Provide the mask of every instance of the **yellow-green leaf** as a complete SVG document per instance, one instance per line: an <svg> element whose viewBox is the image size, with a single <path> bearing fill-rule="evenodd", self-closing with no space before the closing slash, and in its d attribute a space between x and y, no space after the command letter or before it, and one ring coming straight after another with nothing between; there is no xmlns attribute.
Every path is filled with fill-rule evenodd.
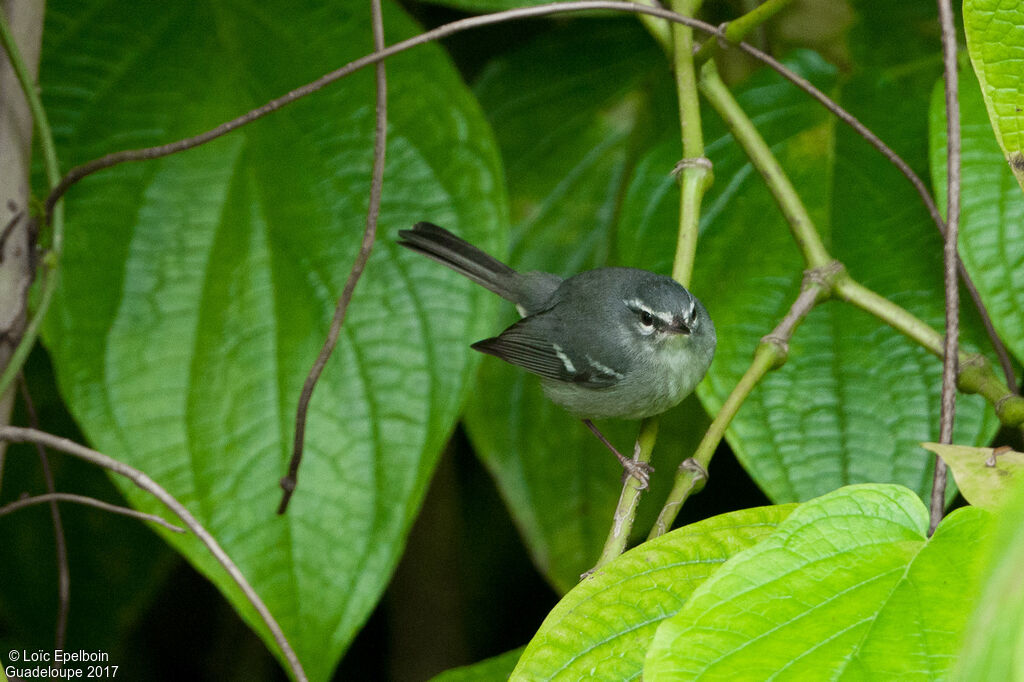
<svg viewBox="0 0 1024 682"><path fill-rule="evenodd" d="M646 682L694 680L932 680L948 678L964 639L965 626L979 591L978 551L990 536L992 514L973 507L959 509L943 520L932 538L927 537L928 511L912 490L896 485L856 485L843 488L799 506L767 539L735 555L696 588L679 611L661 622L649 648L642 673Z"/></svg>
<svg viewBox="0 0 1024 682"><path fill-rule="evenodd" d="M922 443L923 447L941 457L951 469L955 480L964 497L970 504L987 509L995 509L1000 507L1024 485L1024 454L1003 448L999 449L930 443Z"/></svg>

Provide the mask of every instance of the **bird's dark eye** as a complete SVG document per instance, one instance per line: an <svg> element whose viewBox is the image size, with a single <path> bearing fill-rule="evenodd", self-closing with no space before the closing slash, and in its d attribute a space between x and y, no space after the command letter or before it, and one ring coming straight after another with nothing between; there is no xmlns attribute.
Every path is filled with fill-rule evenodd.
<svg viewBox="0 0 1024 682"><path fill-rule="evenodd" d="M654 323L654 319L653 315L649 312L645 310L640 310L639 315L641 324L646 327L653 327Z"/></svg>

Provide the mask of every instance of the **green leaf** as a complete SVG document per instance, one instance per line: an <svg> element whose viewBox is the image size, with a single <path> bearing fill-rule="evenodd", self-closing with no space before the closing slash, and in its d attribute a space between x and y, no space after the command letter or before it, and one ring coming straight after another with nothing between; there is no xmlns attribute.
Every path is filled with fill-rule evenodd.
<svg viewBox="0 0 1024 682"><path fill-rule="evenodd" d="M953 679L969 682L987 682L991 680L1018 682L1024 679L1024 594L1021 588L1020 568L1024 559L1024 491L1018 491L1003 508L998 516L988 551L982 552L979 565L986 567L983 577L983 587L966 630L965 641Z"/></svg>
<svg viewBox="0 0 1024 682"><path fill-rule="evenodd" d="M508 679L523 652L523 647L518 648L473 664L448 670L432 678L430 682L504 682Z"/></svg>
<svg viewBox="0 0 1024 682"><path fill-rule="evenodd" d="M731 559L696 590L680 611L659 627L644 667L644 679L653 682L680 679L810 679L828 671L833 678L923 680L947 678L961 644L963 629L977 595L979 567L976 553L990 530L990 514L974 508L959 509L942 522L931 540L926 537L929 513L913 491L894 485L860 485L846 487L800 506L764 541Z"/></svg>
<svg viewBox="0 0 1024 682"><path fill-rule="evenodd" d="M491 327L486 291L391 242L395 231L423 218L442 223L500 254L506 207L496 147L479 109L440 49L433 45L388 61L389 129L386 176L378 242L351 306L338 346L318 385L307 422L305 458L296 495L286 517L274 515L291 445L297 399L306 374L320 347L364 230L373 143L374 75L366 70L204 147L155 161L118 167L87 178L67 196L68 233L62 279L46 332L63 395L86 435L96 448L143 470L179 498L220 541L275 615L313 680L325 679L378 599L392 571L442 445L453 425L477 361L467 346ZM273 1L179 3L148 13L132 2L50 2L41 74L45 98L64 161L76 163L114 149L166 142L210 128L372 50L368 4ZM217 585L244 618L269 642L266 629L223 570L193 537L166 539ZM383 19L390 42L419 30L389 2ZM132 505L151 512L159 505L138 490L121 485Z"/></svg>
<svg viewBox="0 0 1024 682"><path fill-rule="evenodd" d="M606 263L612 250L615 214L635 149L646 136L650 79L665 69L663 58L656 46L633 20L578 20L489 65L475 88L496 132L506 163L515 226L512 265L520 269L553 271L565 275ZM466 418L469 434L479 455L495 477L538 567L559 590L568 591L597 559L608 532L621 488L621 468L613 456L575 419L543 397L536 377L489 357L484 362ZM664 418L655 457L651 497L663 499L671 483L671 471L695 445L707 419L694 400ZM598 425L622 452L630 452L637 433L637 423L609 422ZM657 511L654 505L643 505L637 529L648 527ZM506 306L506 324L516 319L510 305Z"/></svg>
<svg viewBox="0 0 1024 682"><path fill-rule="evenodd" d="M958 487L966 500L972 505L990 510L995 510L1006 504L1022 487L1024 464L1024 454L1007 449L1000 449L997 455L995 449L933 443L922 443L922 447L941 457L951 469Z"/></svg>
<svg viewBox="0 0 1024 682"><path fill-rule="evenodd" d="M775 502L805 500L851 483L894 482L909 486L926 499L930 492L932 462L919 456L918 442L937 439L942 364L938 359L868 314L838 301L818 305L792 336L787 364L766 376L747 399L726 434L730 444L749 473ZM843 126L837 126L822 108L775 74L761 71L737 92L738 99L786 171L831 251L856 279L941 330L944 321L940 238L911 185L876 152ZM715 183L702 208L702 230L692 289L704 301L718 330L718 346L712 367L697 392L709 413L716 413L748 367L759 340L777 325L798 295L805 265L778 207L740 149L712 113L705 116L706 152L715 167ZM810 52L795 53L788 64L827 91L835 93L917 167L925 161L923 109L934 78L924 86L919 75L895 79L887 72L871 70L837 88L834 69ZM637 166L620 219L620 241L628 263L668 271L675 239L678 192L659 172L675 153L671 142L647 153ZM997 427L993 415L977 395L958 398L957 441L982 445ZM966 348L981 348L985 337L977 317L965 310L962 340Z"/></svg>
<svg viewBox="0 0 1024 682"><path fill-rule="evenodd" d="M622 186L631 151L643 136L649 78L664 69L664 59L658 47L633 19L589 19L578 19L489 64L473 87L494 129L504 160L511 194L513 222L513 265L570 274L602 264L609 254L609 230L616 208L616 193Z"/></svg>
<svg viewBox="0 0 1024 682"><path fill-rule="evenodd" d="M567 594L550 613L524 652L511 680L574 680L586 678L625 680L639 678L645 654L659 624L681 608L692 592L728 559L767 537L796 505L747 509L717 516L674 531L637 547L606 565Z"/></svg>
<svg viewBox="0 0 1024 682"><path fill-rule="evenodd" d="M1024 101L1024 6L1012 0L965 0L963 9L968 51L982 90L987 110L1001 148L1022 189L1024 189Z"/></svg>
<svg viewBox="0 0 1024 682"><path fill-rule="evenodd" d="M1018 359L1024 359L1024 263L1019 246L1024 240L1024 197L999 147L985 109L985 102L977 81L969 69L961 69L959 91L962 146L961 171L961 220L959 232L960 255L980 294L997 332ZM947 128L943 84L940 80L936 85L931 99L929 132L931 169L937 202L944 215L947 208Z"/></svg>

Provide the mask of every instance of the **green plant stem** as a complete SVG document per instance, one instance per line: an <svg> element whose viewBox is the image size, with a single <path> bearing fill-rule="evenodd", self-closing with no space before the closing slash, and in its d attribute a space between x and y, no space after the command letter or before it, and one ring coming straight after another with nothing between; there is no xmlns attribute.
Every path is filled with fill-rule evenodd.
<svg viewBox="0 0 1024 682"><path fill-rule="evenodd" d="M696 85L696 75L693 57L694 42L692 28L681 24L672 24L673 48L673 62L679 107L681 131L684 157L693 158L703 156L704 149L702 129L700 123L699 101ZM672 10L681 15L691 17L695 15L703 0L672 0L671 5Z"/></svg>
<svg viewBox="0 0 1024 682"><path fill-rule="evenodd" d="M828 252L795 189L771 151L769 147L721 79L713 61L708 61L701 69L700 89L710 103L714 107L762 177L780 207L809 268L821 267L834 260Z"/></svg>
<svg viewBox="0 0 1024 682"><path fill-rule="evenodd" d="M699 229L700 208L703 196L712 181L711 165L704 157L704 147L693 57L693 30L679 23L671 26L673 45L672 55L679 105L683 160L678 167L678 177L681 188L679 230L672 276L686 287L690 283ZM614 513L612 526L601 555L593 570L597 569L621 554L624 550L634 523L641 490L634 478L629 477L624 484ZM659 421L657 416L643 420L636 443L634 459L649 464L656 440ZM692 17L700 6L702 0L673 0L672 9L681 15Z"/></svg>
<svg viewBox="0 0 1024 682"><path fill-rule="evenodd" d="M771 333L762 338L755 352L753 361L721 407L691 458L684 461L677 472L675 482L649 535L649 539L662 535L670 529L680 509L690 495L699 492L707 478L707 470L713 455L742 404L767 373L782 366L788 358L788 344L795 330L817 303L828 297L833 281L842 271L841 266L834 262L816 270L808 271L801 292L786 315Z"/></svg>
<svg viewBox="0 0 1024 682"><path fill-rule="evenodd" d="M724 31L727 41L734 43L741 41L754 30L761 26L783 9L792 4L793 0L766 0L754 9L727 23L724 27ZM694 56L694 60L697 65L702 65L710 60L722 48L721 37L712 37L701 46Z"/></svg>
<svg viewBox="0 0 1024 682"><path fill-rule="evenodd" d="M998 375L987 358L979 354L966 354L961 353L959 357L959 371L957 379L958 388L963 392L980 394L994 406L996 414L1002 424L1011 427L1024 426L1024 398L1011 391Z"/></svg>
<svg viewBox="0 0 1024 682"><path fill-rule="evenodd" d="M625 548L634 523L641 492L638 481L633 476L628 476L623 486L613 519L613 523L601 555L592 572L598 569L621 554ZM635 446L634 459L638 461L649 462L656 440L660 421L657 416L643 420Z"/></svg>
<svg viewBox="0 0 1024 682"><path fill-rule="evenodd" d="M712 180L710 164L683 168L680 173L680 219L676 250L673 264L672 277L687 287L692 277L699 229L700 208L703 197Z"/></svg>
<svg viewBox="0 0 1024 682"><path fill-rule="evenodd" d="M767 372L785 362L790 336L815 303L831 288L831 282L840 270L828 253L796 191L761 136L719 76L714 61L709 60L701 68L700 89L725 122L764 180L778 203L809 266L821 274L818 282L805 287L788 314L773 332L761 340L752 363L719 411L694 454L679 467L674 485L649 536L653 538L668 531L686 499L704 486L711 457L743 402Z"/></svg>
<svg viewBox="0 0 1024 682"><path fill-rule="evenodd" d="M908 337L940 359L945 355L945 339L941 334L908 311L860 284L844 273L836 280L833 293L838 298L866 311ZM1018 427L1024 425L1024 398L1014 393L1001 378L997 376L989 360L983 355L959 351L958 358L957 386L963 392L980 394L994 406L997 416L1002 424L1009 427Z"/></svg>
<svg viewBox="0 0 1024 682"><path fill-rule="evenodd" d="M39 141L43 155L44 168L48 184L54 186L60 181L60 174L56 148L41 99L11 32L4 13L0 13L0 42L3 46L25 96L34 120L37 131L40 135Z"/></svg>
<svg viewBox="0 0 1024 682"><path fill-rule="evenodd" d="M673 278L687 286L691 280L699 226L700 207L703 196L711 181L710 165L704 158L704 146L696 76L693 58L694 41L692 28L675 23L672 27L673 47L673 60L679 108L683 159L680 163L678 176L681 188L680 197L680 217L678 238L672 274ZM673 0L672 9L683 16L693 16L699 8L702 0Z"/></svg>
<svg viewBox="0 0 1024 682"><path fill-rule="evenodd" d="M41 325L52 299L57 283L58 268L63 246L64 224L63 202L55 205L52 220L52 242L50 252L42 261L41 292L37 307L7 365L0 376L0 395L7 391L24 364L39 334ZM0 41L22 89L32 115L42 153L45 173L49 190L55 188L60 183L60 170L53 137L41 99L11 32L5 14L0 11Z"/></svg>
<svg viewBox="0 0 1024 682"><path fill-rule="evenodd" d="M809 267L819 268L833 261L817 232L813 223L794 188L761 136L719 77L713 63L709 61L701 68L701 91L723 119L761 175L783 213ZM864 286L844 272L834 279L833 294L838 298L859 307L902 333L941 359L944 354L945 339L940 333L908 311ZM1002 400L1004 405L1015 405L1017 399L1006 398L1012 393L1004 382L999 381L993 374L984 384L991 387L982 392L995 406L997 400ZM968 356L961 352L958 356L962 365ZM1011 426L1015 423L1001 418L1003 423ZM1015 412L1008 407L1004 412L1008 415Z"/></svg>
<svg viewBox="0 0 1024 682"><path fill-rule="evenodd" d="M702 487L710 459L742 403L767 372L785 361L785 344L795 327L819 299L833 295L872 314L941 358L944 351L943 336L911 313L855 281L828 252L798 194L768 146L719 76L712 60L701 67L700 90L723 119L762 177L779 206L812 273L820 273L812 303L801 299L808 290L807 286L777 330L764 338L756 351L754 360L719 412L694 455L681 466L674 486L650 535L654 537L667 532L686 498ZM960 384L962 390L980 393L996 406L997 413L1004 424L1013 425L1018 418L1024 421L1024 399L1014 395L996 376L984 356L976 356L972 368L973 374ZM966 356L961 353L961 366L965 367Z"/></svg>

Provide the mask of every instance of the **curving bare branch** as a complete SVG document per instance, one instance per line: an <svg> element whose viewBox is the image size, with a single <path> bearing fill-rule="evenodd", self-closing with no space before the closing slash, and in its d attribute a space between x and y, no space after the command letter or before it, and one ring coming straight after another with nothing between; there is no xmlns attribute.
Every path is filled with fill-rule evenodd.
<svg viewBox="0 0 1024 682"><path fill-rule="evenodd" d="M70 603L70 573L67 552L66 536L60 511L56 499L52 499L49 504L54 533L55 549L58 573L58 607L55 637L55 648L64 648ZM18 382L28 419L32 428L38 428L38 415L23 373L19 373ZM55 481L49 463L49 459L44 447L36 442L35 446L48 493L47 498L56 494ZM4 509L0 508L0 514Z"/></svg>
<svg viewBox="0 0 1024 682"><path fill-rule="evenodd" d="M468 30L515 20L590 10L607 10L652 16L688 26L715 38L718 45L733 45L777 72L824 106L882 154L911 182L940 232L945 235L946 226L926 184L901 157L855 117L809 82L792 71L768 54L744 42L730 43L726 30L657 6L612 0L576 0L503 11L454 21L367 55L242 115L195 136L158 146L112 153L73 168L56 185L45 201L45 217L47 224L57 202L71 186L90 174L125 162L155 159L198 146L242 127L357 71L409 49ZM978 292L961 262L958 268L969 294L980 314L991 344L997 355L1008 385L1013 387L1016 383L1009 354L994 328Z"/></svg>
<svg viewBox="0 0 1024 682"><path fill-rule="evenodd" d="M947 444L952 442L955 415L956 383L958 371L959 299L957 272L958 255L957 245L960 211L961 144L956 33L950 0L937 0L941 28L944 70L945 100L947 116L947 223L944 248L945 317L946 331L944 342L943 375L941 398L940 443ZM936 455L930 505L930 533L934 531L944 515L947 474L945 462Z"/></svg>
<svg viewBox="0 0 1024 682"><path fill-rule="evenodd" d="M19 499L0 507L0 516L12 513L21 509L43 503L68 502L96 508L108 512L158 524L170 531L184 534L186 530L167 521L160 516L109 503L95 498L76 494L59 492L53 492Z"/></svg>
<svg viewBox="0 0 1024 682"><path fill-rule="evenodd" d="M273 615L230 557L211 534L207 531L183 504L143 472L97 451L65 438L34 429L10 426L0 426L0 440L8 442L23 442L36 443L74 456L123 476L167 506L207 548L217 561L227 572L258 613L282 652L293 676L302 682L307 680L304 670L295 653Z"/></svg>
<svg viewBox="0 0 1024 682"><path fill-rule="evenodd" d="M387 132L387 88L386 73L383 60L376 63L376 112L374 152L369 204L365 228L360 248L336 307L328 336L306 379L299 399L296 417L293 450L288 472L279 482L283 493L277 512L280 516L284 514L297 484L297 476L304 449L304 438L308 407L313 391L327 361L334 350L356 286L365 268L375 241L383 186ZM379 52L385 47L380 0L372 0L371 5L375 49Z"/></svg>

